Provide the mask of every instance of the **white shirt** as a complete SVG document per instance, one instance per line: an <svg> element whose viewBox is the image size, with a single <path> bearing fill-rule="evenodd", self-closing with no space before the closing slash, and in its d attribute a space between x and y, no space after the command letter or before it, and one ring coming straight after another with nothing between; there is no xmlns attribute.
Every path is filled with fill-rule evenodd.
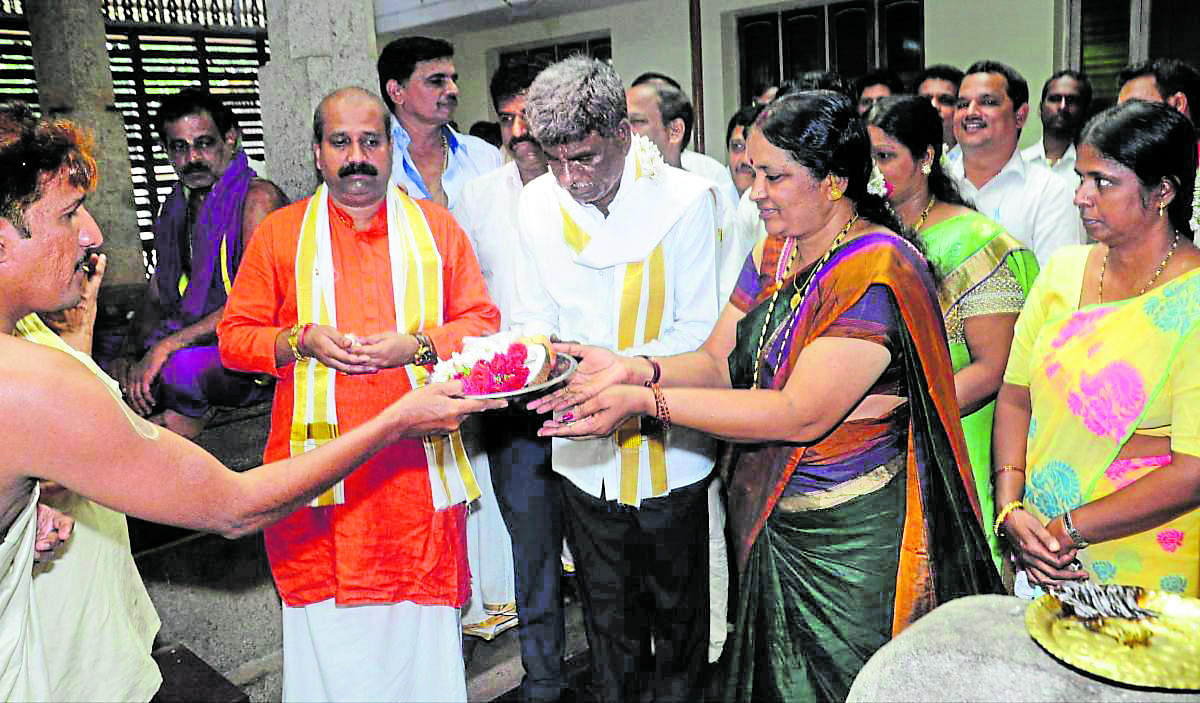
<svg viewBox="0 0 1200 703"><path fill-rule="evenodd" d="M738 205L740 198L727 167L709 156L691 151L684 151L681 155L681 160L684 170L705 178L716 186L719 198L717 215L721 233L717 251L717 264L719 281L718 291L721 302L727 301L736 282L736 278L748 249L744 251L737 240L735 231ZM732 279L727 287L724 272L728 269L734 269Z"/></svg>
<svg viewBox="0 0 1200 703"><path fill-rule="evenodd" d="M614 349L617 345L617 314L612 301L619 299L623 282L616 274L622 266L594 268L578 263L576 253L563 239L559 209L559 185L549 173L526 184L517 210L522 253L516 257L517 285L512 322L532 331L554 331L562 338ZM665 263L665 311L658 339L622 350L621 354L665 356L697 350L714 328L717 316L715 220L712 190L688 189L697 195L662 238ZM613 439L571 440L555 438L552 450L552 468L591 496L614 500L620 495L620 454ZM677 427L667 434L666 453L668 488L686 487L708 476L714 464L715 442L705 434ZM634 199L633 156L628 154L620 187L609 207L610 218L615 216ZM599 226L606 219L599 209L586 204L581 215L590 220L578 224ZM652 496L648 472L644 469L638 483L640 501ZM664 166L660 179L697 178L682 171Z"/></svg>
<svg viewBox="0 0 1200 703"><path fill-rule="evenodd" d="M1043 141L1040 141L1021 151L1022 158L1028 163L1038 164L1047 167L1054 173L1064 179L1073 194L1081 182L1081 178L1074 171L1077 156L1075 146L1071 143L1060 159L1051 165L1046 155Z"/></svg>
<svg viewBox="0 0 1200 703"><path fill-rule="evenodd" d="M1085 235L1078 211L1073 204L1073 194L1063 180L1044 166L1026 163L1019 150L1015 149L1001 170L979 189L964 176L965 158L949 163L948 174L955 182L963 196L973 202L978 211L1001 224L1017 239L1033 250L1041 266L1045 266L1052 254L1063 246L1085 243Z"/></svg>
<svg viewBox="0 0 1200 703"><path fill-rule="evenodd" d="M746 260L756 244L767 236L766 226L760 216L757 205L750 199L750 188L740 198L733 216L727 223L724 232L722 254L718 274L720 295L723 302L728 302L744 267Z"/></svg>
<svg viewBox="0 0 1200 703"><path fill-rule="evenodd" d="M681 164L683 169L706 178L716 184L721 194L731 206L738 201L739 196L728 167L712 157L690 150L686 150L681 153Z"/></svg>
<svg viewBox="0 0 1200 703"><path fill-rule="evenodd" d="M446 168L441 177L442 187L447 196L448 209L455 214L461 191L466 182L495 169L501 165L500 150L480 138L459 133L447 125L443 127L449 149ZM408 151L412 139L393 114L391 118L393 151L392 181L407 191L410 196L417 199L430 199L431 195Z"/></svg>
<svg viewBox="0 0 1200 703"><path fill-rule="evenodd" d="M501 329L508 328L512 314L517 283L514 257L521 250L517 222L517 206L523 186L515 160L466 183L462 190L455 216L473 245L489 294L501 312Z"/></svg>

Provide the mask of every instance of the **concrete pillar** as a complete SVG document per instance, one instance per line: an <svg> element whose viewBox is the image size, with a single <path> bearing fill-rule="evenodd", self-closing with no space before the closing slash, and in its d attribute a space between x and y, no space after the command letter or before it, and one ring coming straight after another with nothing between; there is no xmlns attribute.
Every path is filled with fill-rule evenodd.
<svg viewBox="0 0 1200 703"><path fill-rule="evenodd" d="M266 157L271 178L293 201L311 194L318 182L312 152L312 117L314 108L325 95L339 88L354 84L378 94L378 83L375 65L377 55L373 0L343 0L335 4L322 0L267 0L268 27L272 58L259 72Z"/></svg>
<svg viewBox="0 0 1200 703"><path fill-rule="evenodd" d="M44 115L69 119L92 130L95 137L95 155L99 172L99 183L87 206L104 232L108 265L104 286L104 307L123 307L142 295L146 279L130 176L131 168L123 117L114 104L113 82L107 53L105 27L99 0L39 0L23 3L30 30L40 103Z"/></svg>

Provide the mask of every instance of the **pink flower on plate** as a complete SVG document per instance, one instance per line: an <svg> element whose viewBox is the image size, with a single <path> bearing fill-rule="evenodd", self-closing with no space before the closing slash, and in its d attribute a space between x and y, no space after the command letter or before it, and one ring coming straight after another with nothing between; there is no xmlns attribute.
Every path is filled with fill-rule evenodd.
<svg viewBox="0 0 1200 703"><path fill-rule="evenodd" d="M1157 533L1156 538L1161 548L1165 551L1173 553L1182 545L1184 538L1184 532L1176 529L1166 529Z"/></svg>

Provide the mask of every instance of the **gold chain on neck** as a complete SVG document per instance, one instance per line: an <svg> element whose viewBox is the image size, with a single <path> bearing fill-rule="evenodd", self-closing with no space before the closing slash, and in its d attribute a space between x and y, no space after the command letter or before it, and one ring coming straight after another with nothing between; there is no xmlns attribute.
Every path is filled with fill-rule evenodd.
<svg viewBox="0 0 1200 703"><path fill-rule="evenodd" d="M913 232L918 232L924 224L936 201L936 197L932 195L926 207L922 211L913 228Z"/></svg>
<svg viewBox="0 0 1200 703"><path fill-rule="evenodd" d="M1153 286L1165 269L1169 261L1175 252L1181 236L1176 232L1171 245L1166 255L1154 272L1148 283L1138 292L1138 296L1145 294L1148 289ZM1103 303L1103 285L1110 249L1106 249L1102 262L1099 278L1097 303Z"/></svg>
<svg viewBox="0 0 1200 703"><path fill-rule="evenodd" d="M833 252L842 242L858 218L859 214L855 213L835 237L821 258L812 268L803 285L799 285L799 278L798 273L794 281L796 292L791 298L790 307L792 311L796 309L807 293L809 286L816 274L831 256ZM776 289L772 296L764 322L760 332L757 348L754 358L754 371L752 388L758 388L761 365L760 360L766 342L767 334L779 294L783 288L782 277L776 277ZM790 271L798 253L799 247L794 246L787 265L784 271L784 275ZM792 325L797 316L793 314ZM791 324L787 327L790 332Z"/></svg>

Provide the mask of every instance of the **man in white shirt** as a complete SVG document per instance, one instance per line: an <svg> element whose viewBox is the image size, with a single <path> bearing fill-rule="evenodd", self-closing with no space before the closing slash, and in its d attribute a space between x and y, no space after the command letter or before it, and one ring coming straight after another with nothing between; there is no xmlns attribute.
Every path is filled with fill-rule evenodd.
<svg viewBox="0 0 1200 703"><path fill-rule="evenodd" d="M489 414L484 425L483 438L491 468L491 484L506 533L511 537L511 557L507 568L514 577L522 663L525 673L519 690L522 702L558 701L567 687L563 667L565 631L561 584L563 531L560 479L550 465L550 440L535 434L544 419L517 406ZM545 153L530 132L525 116L526 91L545 64L519 59L501 66L492 78L490 88L508 163L465 184L456 216L474 246L490 295L501 311L501 329L511 326L518 283L516 259L528 253L522 250L517 223L517 206L524 185L547 172Z"/></svg>
<svg viewBox="0 0 1200 703"><path fill-rule="evenodd" d="M1043 267L1054 252L1061 246L1084 243L1084 230L1069 187L1046 167L1025 162L1017 148L1020 132L1028 116L1028 84L1013 68L998 62L981 60L968 68L959 89L955 121L955 132L963 158L950 164L948 171L964 197L974 203L978 211L1003 225L1013 236L1031 248Z"/></svg>
<svg viewBox="0 0 1200 703"><path fill-rule="evenodd" d="M712 331L718 312L715 253L717 223L711 182L666 165L650 140L632 133L619 77L607 63L576 55L542 71L527 92L526 112L532 131L546 152L551 173L531 181L522 191L518 214L521 243L514 321L570 339L617 349L627 354L668 355L696 349ZM588 635L594 693L596 700L701 700L709 631L707 519L707 481L713 465L712 441L686 430L658 428L633 420L611 436L580 441L554 439L552 454L553 469L560 474L567 541L573 554Z"/></svg>
<svg viewBox="0 0 1200 703"><path fill-rule="evenodd" d="M1073 192L1080 185L1080 177L1075 172L1076 153L1074 142L1088 115L1092 96L1092 87L1085 74L1068 69L1056 72L1043 84L1040 105L1040 117L1043 129L1043 136L1041 141L1023 150L1022 155L1026 162L1043 165L1064 179Z"/></svg>
<svg viewBox="0 0 1200 703"><path fill-rule="evenodd" d="M727 205L731 207L738 199L739 193L725 165L713 158L686 148L692 138L695 116L694 108L688 96L674 79L661 73L645 72L635 79L626 93L630 124L634 132L647 137L657 146L667 164L704 177L713 182Z"/></svg>
<svg viewBox="0 0 1200 703"><path fill-rule="evenodd" d="M444 40L418 36L396 39L385 47L377 62L380 92L391 114L393 157L392 181L404 189L413 197L430 199L455 212L460 191L466 182L501 165L500 151L482 139L455 131L450 125L458 100L457 75L453 61L453 46Z"/></svg>
<svg viewBox="0 0 1200 703"><path fill-rule="evenodd" d="M649 139L658 149L667 164L694 173L707 179L716 186L718 195L717 214L719 225L717 251L718 270L725 270L727 258L743 260L747 252L736 245L726 246L727 235L734 225L732 220L740 196L727 168L711 157L684 148L691 139L694 116L693 105L675 80L663 74L648 72L640 75L626 92L626 97L629 120L633 132ZM725 298L731 290L725 291Z"/></svg>

